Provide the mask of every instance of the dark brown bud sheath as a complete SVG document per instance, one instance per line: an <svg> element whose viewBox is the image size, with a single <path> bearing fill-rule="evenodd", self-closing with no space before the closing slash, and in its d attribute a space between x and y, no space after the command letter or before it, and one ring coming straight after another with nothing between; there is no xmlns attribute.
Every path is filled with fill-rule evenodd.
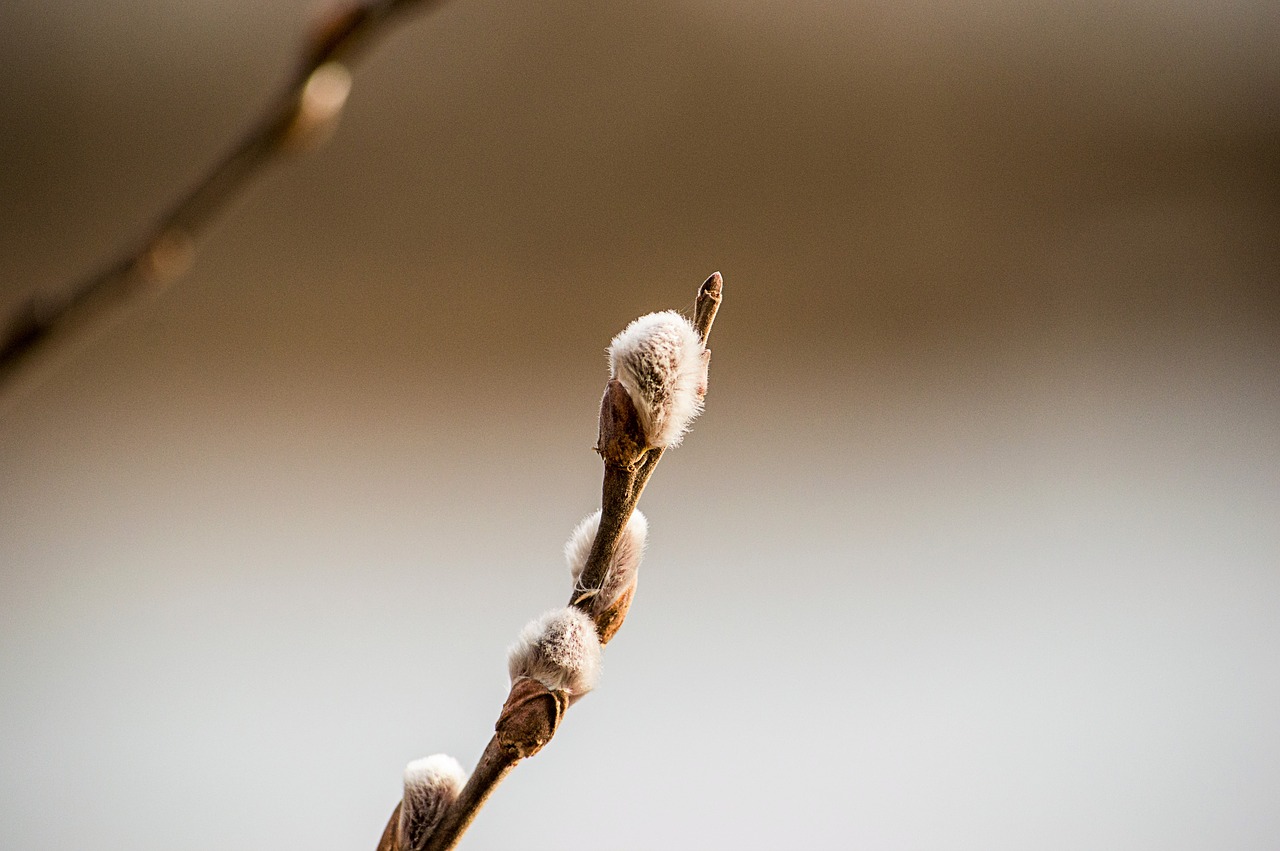
<svg viewBox="0 0 1280 851"><path fill-rule="evenodd" d="M568 704L566 692L549 690L538 681L528 677L521 677L514 682L495 727L497 741L505 750L519 758L532 757L553 737Z"/></svg>
<svg viewBox="0 0 1280 851"><path fill-rule="evenodd" d="M601 645L607 644L614 636L621 627L631 604L635 590L634 583L603 611L595 616L595 622Z"/></svg>
<svg viewBox="0 0 1280 851"><path fill-rule="evenodd" d="M598 441L595 448L607 464L614 464L631 469L642 459L647 447L647 441L639 416L629 395L619 380L612 379L607 384L601 403Z"/></svg>

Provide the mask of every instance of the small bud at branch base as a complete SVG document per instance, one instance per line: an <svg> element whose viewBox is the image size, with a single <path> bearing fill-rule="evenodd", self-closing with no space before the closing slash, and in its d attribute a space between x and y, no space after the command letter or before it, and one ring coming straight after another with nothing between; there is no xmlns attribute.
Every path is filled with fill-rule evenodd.
<svg viewBox="0 0 1280 851"><path fill-rule="evenodd" d="M444 754L438 754L410 762L404 771L404 791L398 826L401 851L414 851L423 847L427 839L446 810L458 796L466 780L466 774L455 758Z"/></svg>

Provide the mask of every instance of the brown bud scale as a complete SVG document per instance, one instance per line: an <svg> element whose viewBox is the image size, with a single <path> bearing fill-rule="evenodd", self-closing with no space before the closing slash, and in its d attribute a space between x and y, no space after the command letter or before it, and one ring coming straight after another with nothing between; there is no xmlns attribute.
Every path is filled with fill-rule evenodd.
<svg viewBox="0 0 1280 851"><path fill-rule="evenodd" d="M495 727L498 742L504 749L520 758L532 757L553 737L567 705L567 697L564 691L551 691L534 679L522 676L514 682Z"/></svg>
<svg viewBox="0 0 1280 851"><path fill-rule="evenodd" d="M596 450L606 462L632 468L642 459L647 448L647 441L639 416L629 395L619 380L611 379L607 385L602 399L599 423L599 435Z"/></svg>

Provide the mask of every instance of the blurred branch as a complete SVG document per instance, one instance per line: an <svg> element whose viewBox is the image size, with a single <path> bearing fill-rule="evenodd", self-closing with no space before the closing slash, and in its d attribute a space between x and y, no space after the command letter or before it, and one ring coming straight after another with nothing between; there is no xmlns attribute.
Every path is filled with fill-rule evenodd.
<svg viewBox="0 0 1280 851"><path fill-rule="evenodd" d="M0 411L16 399L20 378L33 385L34 360L52 361L58 352L85 343L111 319L120 316L128 306L157 295L189 269L197 239L216 216L265 166L284 154L304 150L322 142L334 128L352 83L347 66L356 62L368 47L408 13L438 6L441 0L367 0L338 8L316 23L288 83L253 127L204 176L163 214L142 241L118 258L79 281L55 290L36 293L18 308L0 338Z"/></svg>

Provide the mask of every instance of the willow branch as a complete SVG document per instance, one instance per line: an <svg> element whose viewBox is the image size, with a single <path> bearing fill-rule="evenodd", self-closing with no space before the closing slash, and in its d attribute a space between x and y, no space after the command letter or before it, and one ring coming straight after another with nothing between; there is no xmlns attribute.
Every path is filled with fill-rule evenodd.
<svg viewBox="0 0 1280 851"><path fill-rule="evenodd" d="M600 436L596 448L605 462L601 512L591 549L578 575L567 611L584 620L592 642L607 643L619 629L627 613L634 591L634 581L613 600L598 600L612 570L618 569L619 543L647 481L664 452L662 448L650 445L638 412L622 383L615 377L607 385L600 411ZM392 812L377 851L451 851L499 783L513 770L520 760L538 752L552 738L568 706L581 695L512 671L513 683L492 737L474 771L419 847L412 847L408 832L399 828L403 803ZM715 272L699 289L693 325L700 342L693 356L701 358L721 299L722 277Z"/></svg>
<svg viewBox="0 0 1280 851"><path fill-rule="evenodd" d="M196 241L215 217L269 164L284 154L308 148L325 138L336 122L350 86L349 65L357 61L373 42L411 11L421 11L439 5L440 0L367 0L343 8L320 21L311 35L287 84L264 113L212 168L161 215L144 238L121 256L80 280L54 290L35 293L16 310L0 340L0 395L11 396L19 377L31 370L36 359L50 359L62 348L84 343L93 332L134 304L156 295L188 270Z"/></svg>

